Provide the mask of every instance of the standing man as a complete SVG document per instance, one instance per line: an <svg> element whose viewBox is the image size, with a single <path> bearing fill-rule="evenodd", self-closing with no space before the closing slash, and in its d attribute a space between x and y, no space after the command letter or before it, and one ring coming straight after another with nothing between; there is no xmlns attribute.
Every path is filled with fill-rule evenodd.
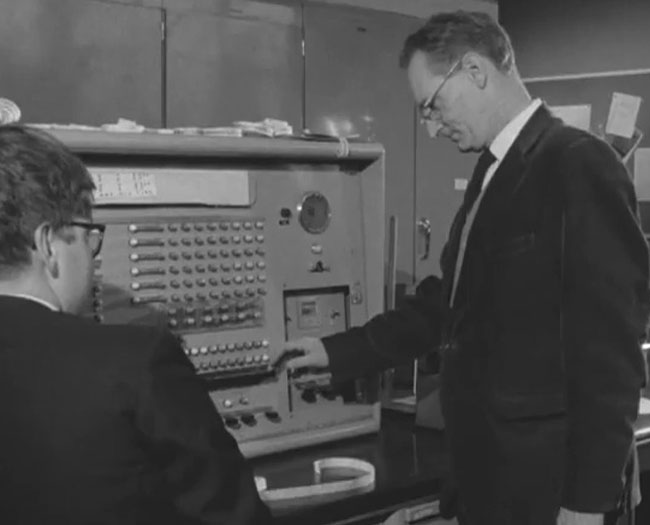
<svg viewBox="0 0 650 525"><path fill-rule="evenodd" d="M335 379L344 379L372 370L384 369L438 348L442 357L441 398L458 492L457 512L462 525L600 525L620 510L627 491L634 451L633 425L646 375L639 341L644 337L648 307L648 250L638 222L634 189L625 168L609 145L592 135L567 126L552 116L541 100L531 100L517 72L512 47L504 30L486 14L459 12L435 15L406 41L401 57L422 119L432 134L452 140L462 152L482 152L441 257L442 285L429 287L435 296L420 296L409 307L377 316L363 326L323 339L305 339L288 343L288 350L302 350L304 355L288 362L291 368L329 367Z"/></svg>
<svg viewBox="0 0 650 525"><path fill-rule="evenodd" d="M226 431L202 383L174 337L168 332L140 326L104 326L78 316L89 296L95 258L100 251L105 226L91 222L93 181L83 164L60 143L43 132L17 126L0 126L0 419L0 523L18 525L87 525L92 524L119 525L263 525L271 522L269 512L258 496L252 474L231 435Z"/></svg>

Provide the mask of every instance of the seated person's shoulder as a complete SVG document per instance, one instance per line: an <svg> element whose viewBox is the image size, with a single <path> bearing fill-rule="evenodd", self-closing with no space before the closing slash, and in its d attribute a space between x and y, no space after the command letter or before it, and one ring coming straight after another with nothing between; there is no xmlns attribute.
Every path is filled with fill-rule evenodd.
<svg viewBox="0 0 650 525"><path fill-rule="evenodd" d="M150 359L157 352L164 350L182 353L180 342L169 330L160 326L153 326L138 324L101 324L90 318L63 314L61 321L64 325L73 345L80 345L86 347L88 352L96 354L106 354L111 355L115 358L121 357L132 360Z"/></svg>

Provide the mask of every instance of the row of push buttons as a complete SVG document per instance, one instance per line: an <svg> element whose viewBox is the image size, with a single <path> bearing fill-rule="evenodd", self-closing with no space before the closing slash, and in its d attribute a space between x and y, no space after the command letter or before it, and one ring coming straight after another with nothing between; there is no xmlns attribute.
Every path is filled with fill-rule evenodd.
<svg viewBox="0 0 650 525"><path fill-rule="evenodd" d="M250 284L255 282L266 283L266 275L262 274L259 275L249 274L247 275L224 276L220 278L214 277L210 278L184 279L182 281L176 280L170 280L169 287L178 289L182 286L192 288L195 284L199 287L226 285L234 284L239 285L246 283ZM164 281L149 281L143 282L133 281L130 286L132 290L161 289L166 289L168 284Z"/></svg>
<svg viewBox="0 0 650 525"><path fill-rule="evenodd" d="M169 298L161 294L133 297L130 302L135 305L141 305L157 303L168 303L169 299L173 303L184 303L203 302L208 300L208 296L214 300L221 298L227 299L233 296L240 298L245 296L249 297L262 296L267 292L263 289L256 290L252 289L246 289L245 292L242 290L236 290L232 293L228 291L218 292L211 292L207 295L202 293L191 294L187 293L182 296L178 294L172 294ZM93 302L97 308L101 307L103 302L100 297L96 297Z"/></svg>
<svg viewBox="0 0 650 525"><path fill-rule="evenodd" d="M129 259L133 262L137 263L151 261L164 261L168 259L172 261L178 261L182 259L188 261L195 259L199 260L225 258L224 259L231 257L238 258L243 256L252 257L256 255L262 257L266 254L264 248L258 248L254 249L250 248L242 250L237 248L231 250L227 249L202 251L200 250L193 252L186 251L178 252L173 251L168 253L157 252L151 253L133 253L129 254Z"/></svg>
<svg viewBox="0 0 650 525"><path fill-rule="evenodd" d="M215 326L228 323L241 323L249 320L260 321L263 317L263 304L259 301L253 299L233 302L222 302L217 305L208 304L197 307L186 305L176 308L171 306L166 310L169 317L168 323L171 328L178 328L182 326L192 328L199 325L206 326ZM203 353L225 351L227 345L214 345L210 347L204 347ZM268 342L257 342L255 347L252 343L243 343L248 348L268 346ZM232 350L239 349L240 342Z"/></svg>
<svg viewBox="0 0 650 525"><path fill-rule="evenodd" d="M239 298L247 297L264 296L267 291L263 288L258 288L257 290L253 288L239 288L231 291L227 290L224 290L220 292L212 290L207 294L199 292L194 295L190 294L184 294L182 297L177 294L172 294L171 299L172 302L177 303L184 300L188 302L199 301L207 301L208 297L215 300L222 298L227 299L234 297Z"/></svg>
<svg viewBox="0 0 650 525"><path fill-rule="evenodd" d="M253 368L267 368L271 358L266 354L261 355L240 357L232 357L221 359L207 361L203 361L195 363L195 367L197 371L236 371L245 370Z"/></svg>
<svg viewBox="0 0 650 525"><path fill-rule="evenodd" d="M240 270L244 268L251 269L257 268L262 269L266 268L266 263L262 260L257 261L249 260L244 263L237 261L230 263L226 261L219 264L211 263L206 265L199 263L194 268L198 272L206 272L204 271L216 272L220 270L227 271L231 269ZM167 268L160 266L146 268L136 267L131 268L131 274L135 276L144 275L165 275L167 272L174 273L174 265ZM195 258L198 259L205 259L205 254L202 252L193 253L187 252L178 253L174 252L169 252L166 257L172 261L180 261L181 258L186 261L190 261ZM130 259L134 262L143 261L142 254L131 254ZM241 257L243 253L239 250L232 250L233 257ZM219 254L215 252L208 253L208 258L213 259L218 258ZM230 252L226 251L220 255L225 258L230 257ZM253 256L255 253L251 250L246 250L246 255ZM259 252L263 255L264 251L260 249Z"/></svg>
<svg viewBox="0 0 650 525"><path fill-rule="evenodd" d="M128 229L130 233L145 232L163 232L166 230L172 233L181 231L186 233L194 230L198 232L207 231L215 231L219 230L224 231L232 230L237 231L242 229L247 230L257 229L262 230L265 224L264 221L258 220L256 221L229 221L198 223L169 223L166 227L162 224L129 224Z"/></svg>
<svg viewBox="0 0 650 525"><path fill-rule="evenodd" d="M263 316L262 312L255 311L257 312L240 312L236 314L223 314L219 316L213 316L207 315L197 319L193 317L186 317L183 319L169 319L168 324L171 329L179 328L192 328L200 326L205 327L217 326L232 323L241 323L252 320L257 321L261 320Z"/></svg>
<svg viewBox="0 0 650 525"><path fill-rule="evenodd" d="M183 246L188 247L195 245L198 246L223 244L221 245L232 244L251 244L255 241L262 244L265 240L264 235L260 234L254 236L247 234L242 236L238 235L228 236L223 235L218 237L213 235L205 237L193 237L195 238L186 237L165 239L158 237L148 237L144 238L136 237L129 238L129 245L134 248L137 247L162 247L167 245L173 247Z"/></svg>
<svg viewBox="0 0 650 525"><path fill-rule="evenodd" d="M169 316L202 314L209 315L216 313L224 313L249 310L260 306L259 302L255 300L241 300L243 301L231 302L223 302L217 305L204 305L200 307L196 307L191 305L186 305L182 307L173 307L167 308L167 313Z"/></svg>
<svg viewBox="0 0 650 525"><path fill-rule="evenodd" d="M137 305L156 303L167 303L170 299L172 303L189 302L198 302L207 301L208 297L215 300L222 298L227 299L234 296L238 298L249 297L262 296L266 294L266 290L259 288L256 290L251 287L246 289L237 289L233 291L221 291L223 292L212 291L208 294L202 293L191 294L187 293L182 296L178 294L173 294L169 297L160 294L134 297L131 300L132 304Z"/></svg>
<svg viewBox="0 0 650 525"><path fill-rule="evenodd" d="M205 346L185 348L186 354L193 356L222 353L254 349L265 348L265 349L269 347L269 341L267 340L256 341L252 341Z"/></svg>
<svg viewBox="0 0 650 525"><path fill-rule="evenodd" d="M181 267L171 266L167 269L163 267L151 267L147 268L135 267L131 267L131 275L135 277L158 275L166 275L168 272L173 275L177 275L181 273L191 274L195 272L198 273L216 273L220 271L227 272L233 270L238 271L247 270L262 269L266 268L266 263L262 260L256 262L252 261L248 261L244 263L238 261L234 262L223 262L219 264L214 263L206 264L196 264L195 266L185 265Z"/></svg>

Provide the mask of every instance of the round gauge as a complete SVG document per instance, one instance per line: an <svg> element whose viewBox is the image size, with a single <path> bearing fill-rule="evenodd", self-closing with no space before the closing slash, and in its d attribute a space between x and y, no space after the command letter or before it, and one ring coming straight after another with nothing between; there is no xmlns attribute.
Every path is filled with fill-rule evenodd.
<svg viewBox="0 0 650 525"><path fill-rule="evenodd" d="M305 195L301 203L298 207L299 221L302 227L309 233L316 234L324 232L327 228L330 222L331 216L331 211L329 203L325 196L317 192L312 192Z"/></svg>

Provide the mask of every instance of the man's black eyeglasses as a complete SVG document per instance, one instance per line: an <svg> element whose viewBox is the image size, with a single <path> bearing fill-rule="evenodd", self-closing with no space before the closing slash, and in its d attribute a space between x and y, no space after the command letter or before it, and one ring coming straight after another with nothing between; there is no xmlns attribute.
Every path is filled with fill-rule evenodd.
<svg viewBox="0 0 650 525"><path fill-rule="evenodd" d="M437 97L443 87L452 76L459 70L465 55L464 55L455 61L444 76L442 81L431 96L417 106L421 123L428 121L435 121L440 118L440 114L435 106Z"/></svg>
<svg viewBox="0 0 650 525"><path fill-rule="evenodd" d="M83 228L89 232L88 238L92 256L94 258L99 254L102 246L106 225L97 223L77 221L71 221L66 224L73 226L77 226Z"/></svg>

